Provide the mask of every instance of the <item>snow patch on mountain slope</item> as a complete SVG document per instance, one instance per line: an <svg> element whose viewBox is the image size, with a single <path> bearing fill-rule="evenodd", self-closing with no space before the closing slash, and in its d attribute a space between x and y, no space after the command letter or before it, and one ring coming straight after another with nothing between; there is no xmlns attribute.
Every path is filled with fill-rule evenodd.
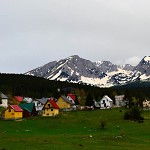
<svg viewBox="0 0 150 150"><path fill-rule="evenodd" d="M144 58L145 61L150 61L150 56L147 56L145 57Z"/></svg>
<svg viewBox="0 0 150 150"><path fill-rule="evenodd" d="M109 87L114 85L108 82L111 78L112 76L118 73L122 73L122 76L128 77L131 73L131 71L127 71L120 69L117 70L119 71L115 71L107 73L107 76L104 77L100 79L101 78L90 78L82 76L81 75L81 80L84 84L85 83L93 85L104 86L102 85ZM126 83L126 79L125 81L126 78L123 80L119 82L123 84Z"/></svg>
<svg viewBox="0 0 150 150"><path fill-rule="evenodd" d="M54 80L58 78L62 72L60 69L59 72L52 77L53 78L47 77L51 80Z"/></svg>
<svg viewBox="0 0 150 150"><path fill-rule="evenodd" d="M150 76L147 76L144 74L140 76L141 81L142 80L145 80L150 78Z"/></svg>

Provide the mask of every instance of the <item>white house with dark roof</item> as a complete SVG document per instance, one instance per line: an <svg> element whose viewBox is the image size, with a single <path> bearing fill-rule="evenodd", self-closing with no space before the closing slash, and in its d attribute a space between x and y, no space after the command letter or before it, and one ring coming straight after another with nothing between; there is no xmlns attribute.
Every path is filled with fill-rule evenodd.
<svg viewBox="0 0 150 150"><path fill-rule="evenodd" d="M40 99L36 99L32 101L35 105L36 111L42 111L43 108L48 99L49 98L42 98Z"/></svg>
<svg viewBox="0 0 150 150"><path fill-rule="evenodd" d="M2 93L0 93L1 99L0 107L4 107L7 108L8 106L8 97Z"/></svg>
<svg viewBox="0 0 150 150"><path fill-rule="evenodd" d="M99 101L100 107L100 109L107 109L112 108L113 104L113 100L106 95L104 95L102 99Z"/></svg>

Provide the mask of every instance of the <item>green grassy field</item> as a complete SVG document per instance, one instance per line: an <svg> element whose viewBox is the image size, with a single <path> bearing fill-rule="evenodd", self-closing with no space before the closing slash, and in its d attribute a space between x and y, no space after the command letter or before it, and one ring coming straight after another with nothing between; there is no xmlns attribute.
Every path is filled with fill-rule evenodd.
<svg viewBox="0 0 150 150"><path fill-rule="evenodd" d="M121 109L113 109L111 110L102 110L86 111L66 112L55 118L34 117L34 118L23 119L22 121L8 121L0 120L0 150L21 150L19 149L28 150L45 150L49 149L54 150L73 150L77 149L94 150L106 149L113 150L150 150L150 111L143 112L143 116L145 117L144 123L140 123L129 121L123 119L124 109L121 113L119 110ZM100 129L100 124L101 120L105 120L107 124L105 129Z"/></svg>

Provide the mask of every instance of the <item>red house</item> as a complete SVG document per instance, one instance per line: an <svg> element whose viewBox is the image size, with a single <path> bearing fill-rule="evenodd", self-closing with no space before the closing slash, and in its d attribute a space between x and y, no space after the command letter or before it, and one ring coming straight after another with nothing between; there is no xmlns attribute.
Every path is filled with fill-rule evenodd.
<svg viewBox="0 0 150 150"><path fill-rule="evenodd" d="M76 97L74 94L68 94L67 97L72 103L75 103Z"/></svg>

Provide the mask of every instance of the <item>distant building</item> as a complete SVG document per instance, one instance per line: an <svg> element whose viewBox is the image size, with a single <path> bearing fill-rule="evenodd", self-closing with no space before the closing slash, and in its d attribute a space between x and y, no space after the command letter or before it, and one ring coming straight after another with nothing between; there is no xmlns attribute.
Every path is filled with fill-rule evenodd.
<svg viewBox="0 0 150 150"><path fill-rule="evenodd" d="M123 95L116 95L115 97L115 101L116 107L122 107L126 105L126 103L124 99L125 96Z"/></svg>
<svg viewBox="0 0 150 150"><path fill-rule="evenodd" d="M100 107L100 109L107 109L112 108L113 104L113 100L106 95L104 95L102 99L99 101Z"/></svg>
<svg viewBox="0 0 150 150"><path fill-rule="evenodd" d="M43 98L41 99L35 99L32 101L35 105L36 111L42 111L43 108L48 99L49 98Z"/></svg>
<svg viewBox="0 0 150 150"><path fill-rule="evenodd" d="M8 97L2 93L0 93L1 101L0 106L3 107L7 108L8 106Z"/></svg>
<svg viewBox="0 0 150 150"><path fill-rule="evenodd" d="M22 96L14 96L13 101L13 102L14 105L18 105L22 102L23 98Z"/></svg>
<svg viewBox="0 0 150 150"><path fill-rule="evenodd" d="M75 104L76 96L73 94L68 94L67 97L71 102Z"/></svg>
<svg viewBox="0 0 150 150"><path fill-rule="evenodd" d="M17 105L9 105L9 107L5 110L3 115L4 119L19 119L23 117L23 110Z"/></svg>
<svg viewBox="0 0 150 150"><path fill-rule="evenodd" d="M56 102L56 103L59 107L60 109L67 110L71 110L74 105L74 103L67 98L67 97L62 95Z"/></svg>
<svg viewBox="0 0 150 150"><path fill-rule="evenodd" d="M55 116L59 114L59 107L53 99L49 99L49 101L48 99L43 108L43 112L42 116Z"/></svg>
<svg viewBox="0 0 150 150"><path fill-rule="evenodd" d="M145 100L144 102L143 100L143 108L146 109L150 109L150 101L149 100Z"/></svg>
<svg viewBox="0 0 150 150"><path fill-rule="evenodd" d="M100 103L94 100L93 99L94 103L94 108L96 109L100 109Z"/></svg>
<svg viewBox="0 0 150 150"><path fill-rule="evenodd" d="M27 103L31 103L33 100L33 99L28 97L24 97L23 100L23 101Z"/></svg>
<svg viewBox="0 0 150 150"><path fill-rule="evenodd" d="M37 114L35 107L35 104L33 103L22 103L24 104L19 104L20 107L23 111L23 117L36 116Z"/></svg>

